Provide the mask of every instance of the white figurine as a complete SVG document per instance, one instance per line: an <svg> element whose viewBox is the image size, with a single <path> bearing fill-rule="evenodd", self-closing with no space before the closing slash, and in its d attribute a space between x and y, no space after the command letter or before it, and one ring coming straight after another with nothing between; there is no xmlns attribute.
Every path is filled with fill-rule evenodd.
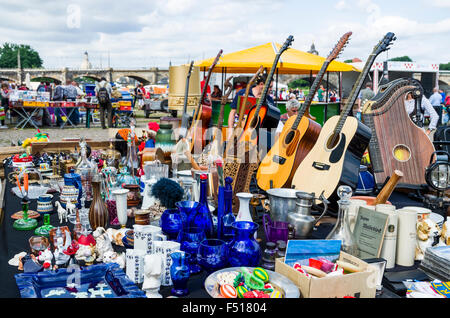
<svg viewBox="0 0 450 318"><path fill-rule="evenodd" d="M108 234L104 228L102 227L98 227L93 233L93 235L96 241L96 247L97 261L102 261L105 253L108 251L114 251Z"/></svg>
<svg viewBox="0 0 450 318"><path fill-rule="evenodd" d="M151 254L144 257L144 280L142 290L146 292L147 298L163 298L158 292L161 284L162 264L162 254Z"/></svg>
<svg viewBox="0 0 450 318"><path fill-rule="evenodd" d="M71 202L67 202L66 205L66 209L67 215L75 216L76 214L76 209L77 211L76 205Z"/></svg>
<svg viewBox="0 0 450 318"><path fill-rule="evenodd" d="M67 212L61 205L59 201L58 200L55 204L57 208L58 215L60 223L62 223L63 219L67 222Z"/></svg>
<svg viewBox="0 0 450 318"><path fill-rule="evenodd" d="M118 254L118 253L112 250L109 250L104 253L102 260L105 263L117 263L122 269L125 268L125 257L124 253L122 253Z"/></svg>
<svg viewBox="0 0 450 318"><path fill-rule="evenodd" d="M448 218L446 222L444 222L442 229L439 246L440 245L441 246L450 245L450 219Z"/></svg>
<svg viewBox="0 0 450 318"><path fill-rule="evenodd" d="M415 260L423 260L425 251L428 247L432 247L436 237L437 237L442 233L439 227L436 223L429 219L426 219L417 223L417 242L416 247Z"/></svg>
<svg viewBox="0 0 450 318"><path fill-rule="evenodd" d="M38 261L43 263L48 262L51 264L51 262L53 258L53 254L50 249L50 247L43 251L43 252L41 251L37 257Z"/></svg>

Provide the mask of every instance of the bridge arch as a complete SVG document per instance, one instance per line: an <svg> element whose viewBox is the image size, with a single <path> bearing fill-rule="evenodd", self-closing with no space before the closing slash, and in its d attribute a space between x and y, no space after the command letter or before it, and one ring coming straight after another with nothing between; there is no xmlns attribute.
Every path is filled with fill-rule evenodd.
<svg viewBox="0 0 450 318"><path fill-rule="evenodd" d="M128 74L124 73L126 74L121 74L116 76L114 80L115 81L122 77L128 77L136 80L145 85L149 85L151 82L147 79L141 76L133 74Z"/></svg>
<svg viewBox="0 0 450 318"><path fill-rule="evenodd" d="M6 76L0 75L0 82L8 81L9 82L16 82L17 80L18 79L14 79Z"/></svg>
<svg viewBox="0 0 450 318"><path fill-rule="evenodd" d="M54 82L56 84L60 84L61 82L61 80L55 77L49 76L38 76L30 78L30 81L35 82Z"/></svg>

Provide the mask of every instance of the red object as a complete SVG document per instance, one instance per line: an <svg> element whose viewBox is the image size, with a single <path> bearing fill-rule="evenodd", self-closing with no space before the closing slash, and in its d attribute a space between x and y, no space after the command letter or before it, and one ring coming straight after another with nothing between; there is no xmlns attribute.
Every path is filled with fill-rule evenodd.
<svg viewBox="0 0 450 318"><path fill-rule="evenodd" d="M320 270L323 264L324 263L320 260L310 258L309 261L309 266Z"/></svg>
<svg viewBox="0 0 450 318"><path fill-rule="evenodd" d="M249 291L243 294L243 298L270 298L270 296L261 291L255 290L251 291Z"/></svg>
<svg viewBox="0 0 450 318"><path fill-rule="evenodd" d="M46 269L50 267L52 265L48 262L44 262L43 265L44 269Z"/></svg>
<svg viewBox="0 0 450 318"><path fill-rule="evenodd" d="M205 80L202 80L201 83L201 90L202 92L205 85ZM211 92L210 86L208 84L206 91L207 94L210 94Z"/></svg>
<svg viewBox="0 0 450 318"><path fill-rule="evenodd" d="M29 156L21 158L20 157L17 153L13 158L13 162L31 162L33 161L33 157L31 156Z"/></svg>
<svg viewBox="0 0 450 318"><path fill-rule="evenodd" d="M342 298L354 298L356 297L350 296L345 296Z"/></svg>
<svg viewBox="0 0 450 318"><path fill-rule="evenodd" d="M148 129L157 132L160 128L159 124L155 122L149 122L148 125Z"/></svg>
<svg viewBox="0 0 450 318"><path fill-rule="evenodd" d="M138 147L139 151L143 151L145 147L145 142L141 142L139 146Z"/></svg>
<svg viewBox="0 0 450 318"><path fill-rule="evenodd" d="M202 174L200 177L201 180L204 180L208 179L208 178L206 174Z"/></svg>
<svg viewBox="0 0 450 318"><path fill-rule="evenodd" d="M76 240L73 240L71 243L71 244L63 253L67 255L74 255L77 251L79 249L79 245Z"/></svg>
<svg viewBox="0 0 450 318"><path fill-rule="evenodd" d="M84 245L88 246L91 245L91 244L95 246L96 244L96 242L92 234L90 234L86 236L85 235L81 235L78 240L78 242L80 245Z"/></svg>

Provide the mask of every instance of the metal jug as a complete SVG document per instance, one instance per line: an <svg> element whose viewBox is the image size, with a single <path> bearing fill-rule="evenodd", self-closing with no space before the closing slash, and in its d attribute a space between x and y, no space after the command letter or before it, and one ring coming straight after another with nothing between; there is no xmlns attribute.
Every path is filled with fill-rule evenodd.
<svg viewBox="0 0 450 318"><path fill-rule="evenodd" d="M294 211L296 208L296 193L298 190L286 188L274 188L266 191L269 198L270 208L265 203L265 209L270 211L270 215L273 221L287 222L288 211Z"/></svg>
<svg viewBox="0 0 450 318"><path fill-rule="evenodd" d="M290 210L287 216L288 222L294 227L295 231L295 238L305 238L309 236L313 228L322 217L326 214L328 207L329 201L325 199L322 195L318 198L315 198L314 193L310 194L305 192L297 191L296 194L297 199L296 204L296 210ZM324 209L321 215L317 219L311 215L311 207L315 204L315 200L322 201L324 205Z"/></svg>

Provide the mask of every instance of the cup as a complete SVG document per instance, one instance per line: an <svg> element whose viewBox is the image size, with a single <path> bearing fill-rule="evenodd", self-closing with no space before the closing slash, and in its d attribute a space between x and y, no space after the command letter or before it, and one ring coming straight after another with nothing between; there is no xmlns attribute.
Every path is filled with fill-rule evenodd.
<svg viewBox="0 0 450 318"><path fill-rule="evenodd" d="M133 224L134 234L134 249L143 250L146 254L150 254L154 253L154 241L163 241L167 240L166 235L162 234L162 229L159 227L151 225L143 225Z"/></svg>
<svg viewBox="0 0 450 318"><path fill-rule="evenodd" d="M267 242L274 242L274 243L280 240L286 242L288 241L289 233L288 222L278 221L272 221L269 214L264 214L263 217L264 231L265 229L266 238ZM265 219L267 218L268 220Z"/></svg>
<svg viewBox="0 0 450 318"><path fill-rule="evenodd" d="M396 249L397 241L398 215L396 211L395 206L387 204L378 204L375 208L375 212L383 213L388 215L388 221L387 228L385 232L383 243L381 251L380 257L386 260L386 269L395 268Z"/></svg>
<svg viewBox="0 0 450 318"><path fill-rule="evenodd" d="M206 239L201 242L198 250L197 259L199 265L209 273L225 268L228 263L228 258L227 260L228 252L228 246L225 241L218 239Z"/></svg>
<svg viewBox="0 0 450 318"><path fill-rule="evenodd" d="M161 279L161 285L166 286L171 286L172 282L170 274L170 268L172 264L172 259L169 254L180 250L180 243L172 241L153 241L154 249L154 254L161 254L163 259L163 265Z"/></svg>
<svg viewBox="0 0 450 318"><path fill-rule="evenodd" d="M398 210L397 209L398 217L398 231L396 249L396 264L402 266L414 266L416 243L416 233L417 215L417 211L407 208L403 208Z"/></svg>

